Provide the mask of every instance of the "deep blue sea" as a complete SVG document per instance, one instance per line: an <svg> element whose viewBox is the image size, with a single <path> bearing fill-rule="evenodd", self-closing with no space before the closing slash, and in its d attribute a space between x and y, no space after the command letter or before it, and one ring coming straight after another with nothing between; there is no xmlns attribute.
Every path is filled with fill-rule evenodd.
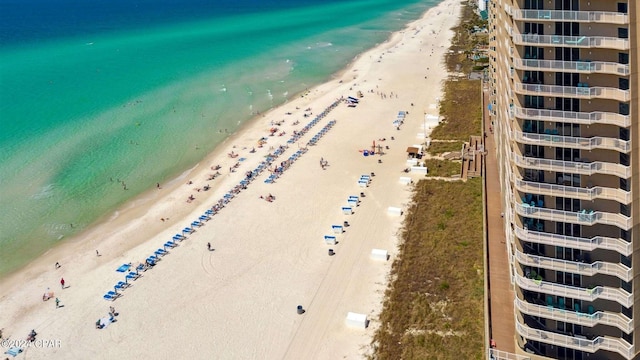
<svg viewBox="0 0 640 360"><path fill-rule="evenodd" d="M0 215L0 275L16 270L51 247L85 228L129 199L192 166L228 136L219 129L235 130L255 114L285 102L297 93L322 82L344 67L358 54L385 40L392 32L402 28L441 0L31 0L0 0ZM109 179L125 179L129 191Z"/></svg>

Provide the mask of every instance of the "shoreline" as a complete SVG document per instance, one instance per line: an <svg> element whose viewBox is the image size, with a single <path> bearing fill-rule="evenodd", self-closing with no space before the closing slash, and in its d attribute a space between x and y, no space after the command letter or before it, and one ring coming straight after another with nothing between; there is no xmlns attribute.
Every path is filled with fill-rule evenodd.
<svg viewBox="0 0 640 360"><path fill-rule="evenodd" d="M406 138L402 144L390 143L393 151L401 148L411 141L418 142L413 133L419 132L414 128L422 125L421 111L416 109L423 106L424 112L436 113L437 109L429 109L429 103L422 104L414 110L406 104L401 105L402 99L381 99L375 94L366 92L374 82L381 84L386 81L400 81L400 79L388 80L384 77L403 77L388 70L389 57L399 55L397 61L406 61L401 50L393 51L402 44L402 48L409 47L402 42L413 43L413 38L419 35L425 35L423 41L430 41L434 34L419 34L426 28L430 27L430 22L436 22L439 17L429 17L436 11L459 9L460 5L454 1L446 0L429 10L419 19L408 24L406 28L391 35L388 40L359 55L344 69L331 76L329 80L293 97L283 104L249 120L192 168L187 170L161 186L161 190L151 189L138 196L82 233L53 248L21 269L1 279L0 306L12 315L5 318L6 324L0 324L0 328L5 328L5 334L17 338L22 338L26 330L35 327L38 332L50 338L60 335L62 340L85 338L90 339L99 335L105 341L108 331L125 331L115 329L132 327L135 321L130 321L141 305L147 305L152 309L161 309L163 304L146 304L148 297L154 298L159 297L158 288L181 289L187 295L189 307L183 308L185 302L175 297L181 294L162 293L162 302L173 310L169 318L183 322L187 317L193 321L198 322L199 317L206 318L208 316L195 309L193 316L184 313L192 306L198 305L210 311L218 317L227 314L232 318L238 315L228 310L224 311L209 302L217 300L231 307L240 306L235 309L240 311L249 304L244 300L236 303L233 293L239 294L246 290L246 283L259 282L254 286L269 294L271 286L261 285L265 278L260 278L258 274L239 281L228 280L242 275L234 274L234 267L243 269L250 274L252 268L259 268L269 263L275 269L278 265L271 264L268 259L259 260L255 263L251 263L251 259L260 259L266 255L256 249L263 245L257 243L247 244L243 249L242 244L226 241L231 238L248 243L259 236L284 253L291 255L290 251L294 251L293 261L290 257L279 258L279 262L288 262L293 269L298 269L301 273L293 276L281 275L266 278L274 281L272 288L294 293L286 296L275 292L271 295L276 298L289 297L309 298L308 294L314 293L319 296L333 293L323 279L330 274L340 274L340 270L348 269L356 263L362 263L362 267L375 279L374 286L366 289L364 298L354 301L365 309L374 308L372 314L380 310L381 302L366 294L371 295L370 289L382 297L386 283L390 262L382 266L373 266L358 258L363 245L355 248L351 254L353 261L345 261L341 267L331 266L329 258L309 254L318 250L311 248L292 249L299 245L278 235L284 225L277 215L299 217L300 223L288 225L287 231L292 233L284 237L309 238L309 232L317 233L311 242L326 254L325 244L317 244L316 238L321 238L321 231L316 226L306 222L311 221L322 223L323 228L335 218L341 218L327 209L338 207L345 193L344 188L349 188L352 193L358 191L357 186L350 187L342 183L345 177L353 176L352 171L368 172L362 169L361 155L350 153L343 156L338 147L345 141L338 141L333 146L329 146L332 137L345 140L355 139L364 132L373 133L367 136L377 139L391 135ZM123 309L120 321L96 334L91 326L109 304L100 298L103 291L98 289L107 290L118 274L113 271L118 263L138 262L155 249L153 242L157 245L168 238L190 219L196 218L228 189L239 180L244 172L254 167L268 151L270 146L275 146L286 141L294 129L298 130L339 95L354 96L359 89L366 95L356 109L348 109L345 105L341 105L305 135L304 142L323 127L329 119L337 118L336 128L331 130L297 162L273 185L263 184L264 173L244 191L206 225L168 255L156 268L144 274L131 290L125 290L125 296L112 304ZM317 330L317 323L323 324L327 320L317 317L321 314L311 311L301 319L278 313L279 304L261 304L266 309L273 307L279 315L278 319L269 319L280 324L276 336L295 328L288 345L271 336L249 350L260 353L260 349L275 357L293 358L312 349L305 350L304 346L314 343L318 351L327 355L330 349L337 349L335 344L329 346L325 343L327 338L337 340L332 335L320 334L318 340L312 341ZM406 89L398 90L403 97L405 93L430 93L422 96L432 99L438 98L442 90L440 81L434 81L446 77L446 71L439 71L438 67L442 68L442 54L449 48L440 44L433 44L431 49L441 55L435 58L430 70L417 69L429 77L428 83L437 83L436 95L432 93L435 89L424 88L424 80L414 79L412 84L387 84L387 89L394 91L393 87L406 85ZM42 307L50 307L49 302L44 305L40 301L41 290L49 287L56 289L56 294L64 295L63 301L68 303L67 309L55 309L59 312L73 309L74 313L79 310L80 314L73 315L75 324L85 324L87 334L77 335L57 318L58 314ZM352 238L361 230L375 242L385 247L393 254L398 241L392 238L399 225L397 220L392 220L366 221L373 228L379 228L384 235L377 234L366 234L366 225L360 229L349 229L346 235ZM232 293L225 298L218 294L211 294L209 285L201 285L207 292L184 286L183 282L200 284L201 280L196 277L194 282L192 271L204 269L212 282L227 289ZM396 132L389 124L397 110L413 110L403 132ZM122 356L122 349L112 349L106 350L102 347L92 350L83 345L77 354L93 354L97 351L104 351L111 356ZM237 160L225 156L231 150L248 159L241 164L236 172L229 174L229 169ZM363 199L362 209L357 210L359 219L371 212L372 219L376 219L381 208L364 209L369 199ZM278 132L284 131L287 135L270 137L268 133L272 122L284 119L286 123L278 128ZM376 175L371 191L377 183L386 181L387 174L378 174L378 169L384 168L370 161L365 167L376 169ZM210 167L220 163L222 176L212 181L206 181L207 176L211 173ZM257 194L265 194L270 191L278 192L274 203L257 200ZM318 173L317 159L321 156L331 162L327 171ZM59 290L55 287L59 276L65 276L72 289ZM213 242L216 250L207 256L198 254L207 241ZM360 117L373 118L381 112L388 113L381 119L375 119L376 125L359 123ZM399 203L406 202L408 197L406 189L388 191L397 197ZM200 335L200 330L190 331L181 327L186 324L177 324L182 339L189 339L194 331ZM167 341L167 337L159 336L152 341L157 347L154 352L160 351L168 345L161 345ZM338 300L343 302L350 298L357 299L361 294L352 294L348 284L344 291L344 296ZM238 344L236 339L228 339L224 333L217 332L211 337L234 344ZM390 199L384 199L386 195L375 192L366 196L385 204ZM121 341L136 343L150 339L139 334L133 339L117 337ZM392 164L391 156L396 159L403 159L404 152L382 157L384 164ZM30 356L43 357L52 355L44 350L36 351L30 350ZM265 148L257 148L256 140L264 136L268 138ZM362 334L349 332L348 340L363 341ZM295 290L287 289L287 284L280 282L287 278L297 285ZM155 325L154 321L159 321L140 316L139 321L144 324ZM305 214L299 214L301 209L314 209L314 215L307 218ZM206 183L210 184L211 190L197 192L193 187L202 187ZM196 269L188 269L195 259L200 259L203 263ZM291 144L285 156L278 158L278 162L287 158L297 144ZM386 67L379 73L384 75L371 75L372 67ZM340 261L343 252L342 248L351 244L336 245ZM234 345L227 355L244 353ZM312 115L306 118L301 115L310 106ZM388 174L389 179L393 178L396 184L400 173ZM221 262L220 270L210 264L204 261ZM266 331L266 324L261 321L254 326ZM283 248L272 241L281 241L288 244L288 248ZM412 37L407 38L409 32L417 27L421 27ZM195 195L195 201L186 204L186 198L190 195ZM413 44L409 56L414 51L416 46L422 51L422 45ZM363 148L369 145L363 142L351 146ZM231 253L240 257L234 257L224 253L228 249L234 249ZM324 303L311 297L309 304ZM405 167L403 162L394 161L397 168ZM444 29L438 28L438 35L441 29L450 32L449 28L456 24L452 23ZM296 258L303 258L308 261L301 264L296 262ZM182 269L188 274L180 274L170 271ZM60 262L62 268L54 270L55 262ZM313 193L319 190L326 191L319 197ZM299 126L291 125L295 119L301 121ZM165 304L174 302L181 303L180 307ZM348 351L354 351L354 346L347 344ZM16 298L24 297L24 303L19 303ZM95 250L100 250L101 257L95 256ZM293 194L294 187L303 193ZM252 147L256 147L256 153L248 152ZM56 355L63 356L64 352L59 349ZM145 282L154 284L159 287L147 286ZM246 230L246 234L238 233L239 229ZM186 185L186 181L194 181L193 185ZM367 330L364 334L366 339L371 330ZM218 269L210 274L205 270ZM339 340L335 343L343 345L344 340ZM325 325L329 328L336 324L331 323ZM258 317L262 315L247 311ZM271 228L278 224L277 231ZM331 298L326 298L324 302L330 302ZM312 305L312 307L323 307L323 305ZM284 115L289 111L294 115ZM320 280L320 285L312 279ZM433 39L441 42L446 39ZM306 207L296 208L307 203ZM74 319L86 316L86 319ZM229 324L231 330L236 328ZM360 351L356 345L355 352ZM176 282L178 277L183 281ZM451 15L457 19L459 15ZM125 320L125 312L129 318ZM272 235L269 230L277 233ZM263 271L269 271L267 266Z"/></svg>

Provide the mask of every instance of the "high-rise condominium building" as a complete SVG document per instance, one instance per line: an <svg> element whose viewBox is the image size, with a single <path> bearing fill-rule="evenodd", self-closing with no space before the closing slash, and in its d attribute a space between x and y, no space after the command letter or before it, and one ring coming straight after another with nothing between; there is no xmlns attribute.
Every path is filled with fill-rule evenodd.
<svg viewBox="0 0 640 360"><path fill-rule="evenodd" d="M531 358L574 359L640 359L640 179L639 46L640 0L490 0L488 4L490 39L490 109L497 149L498 162L504 201L506 243L514 292L515 342L519 353L526 352Z"/></svg>

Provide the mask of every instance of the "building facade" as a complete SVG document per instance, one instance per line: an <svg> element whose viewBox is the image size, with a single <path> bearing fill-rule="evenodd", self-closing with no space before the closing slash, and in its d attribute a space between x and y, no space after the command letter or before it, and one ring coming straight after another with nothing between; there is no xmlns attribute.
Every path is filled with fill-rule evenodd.
<svg viewBox="0 0 640 360"><path fill-rule="evenodd" d="M489 70L490 110L500 172L511 279L515 295L513 299L516 349L534 358L571 359L640 359L640 142L638 25L640 18L640 0L490 0L488 4L490 39L490 65Z"/></svg>

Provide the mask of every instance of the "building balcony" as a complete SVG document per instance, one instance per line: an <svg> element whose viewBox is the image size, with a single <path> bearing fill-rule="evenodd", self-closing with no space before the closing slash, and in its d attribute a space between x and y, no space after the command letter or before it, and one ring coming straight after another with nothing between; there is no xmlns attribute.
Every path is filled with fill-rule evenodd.
<svg viewBox="0 0 640 360"><path fill-rule="evenodd" d="M606 336L600 336L593 339L589 339L581 335L570 336L531 328L516 321L516 329L517 333L527 339L544 343L578 350L591 353L594 353L601 350L605 350L618 353L628 359L633 359L635 354L634 346L629 344L621 338L610 337Z"/></svg>
<svg viewBox="0 0 640 360"><path fill-rule="evenodd" d="M620 189L604 187L595 187L585 188L552 184L528 181L515 178L514 183L516 189L524 193L527 193L560 197L568 197L583 200L592 201L598 199L614 200L624 204L631 204L631 192Z"/></svg>
<svg viewBox="0 0 640 360"><path fill-rule="evenodd" d="M516 45L529 46L571 47L574 48L597 48L621 50L630 50L630 45L629 40L615 37L589 36L573 36L551 35L527 34L520 34L512 30L511 34L513 41Z"/></svg>
<svg viewBox="0 0 640 360"><path fill-rule="evenodd" d="M629 24L629 19L627 14L615 12L593 11L573 11L551 10L524 10L509 8L508 13L514 18L512 19L522 21L529 20L533 20L542 22L546 21L575 22L584 22L610 24Z"/></svg>
<svg viewBox="0 0 640 360"><path fill-rule="evenodd" d="M518 287L535 292L583 300L592 302L598 299L604 299L614 301L628 308L633 305L633 298L632 294L620 288L616 288L603 286L598 286L591 288L584 288L554 283L536 279L530 279L520 275L521 274L515 274L515 281Z"/></svg>
<svg viewBox="0 0 640 360"><path fill-rule="evenodd" d="M546 121L572 123L589 125L596 124L600 124L613 125L621 127L627 127L631 126L631 120L630 116L607 112L578 112L543 109L524 108L520 107L514 107L515 112L515 116L519 118L540 121Z"/></svg>
<svg viewBox="0 0 640 360"><path fill-rule="evenodd" d="M536 243L553 246L558 246L572 248L587 251L592 251L598 249L603 249L615 251L625 256L631 255L633 251L632 243L619 238L614 238L601 236L597 236L592 238L586 238L562 235L526 229L516 226L514 229L515 236L522 241Z"/></svg>
<svg viewBox="0 0 640 360"><path fill-rule="evenodd" d="M631 175L631 167L623 165L605 162L586 162L553 160L549 159L522 156L514 154L513 159L514 164L519 167L541 170L571 173L585 175L592 175L598 173L612 175L628 179Z"/></svg>
<svg viewBox="0 0 640 360"><path fill-rule="evenodd" d="M597 73L610 74L622 76L628 76L630 73L630 69L629 65L621 64L613 62L592 61L569 61L549 60L523 59L513 57L513 67L519 70L542 71L557 72L588 73Z"/></svg>
<svg viewBox="0 0 640 360"><path fill-rule="evenodd" d="M624 102L629 101L630 97L630 91L609 87L589 87L588 85L577 84L580 86L566 86L535 84L530 84L514 82L514 92L524 95L542 96L565 97L584 99L606 99Z"/></svg>
<svg viewBox="0 0 640 360"><path fill-rule="evenodd" d="M556 304L552 305L539 305L531 303L516 297L514 307L521 312L532 316L581 325L583 326L592 327L599 324L613 326L627 333L633 332L633 319L630 319L622 314L604 311L597 311L592 314L576 312L571 309L560 309Z"/></svg>
<svg viewBox="0 0 640 360"><path fill-rule="evenodd" d="M568 272L578 274L585 276L593 276L597 274L602 274L614 276L627 282L631 281L633 277L631 269L621 264L598 261L591 263L587 263L557 259L549 257L528 254L515 250L515 256L518 262L523 265L542 268L557 271Z"/></svg>
<svg viewBox="0 0 640 360"><path fill-rule="evenodd" d="M577 212L558 210L541 207L537 207L526 204L519 203L514 205L515 212L523 217L560 222L565 222L590 226L598 224L609 225L613 225L625 230L630 230L632 226L632 219L622 214L616 213L611 213L589 210L584 210Z"/></svg>
<svg viewBox="0 0 640 360"><path fill-rule="evenodd" d="M526 144L539 145L554 147L560 147L587 150L601 149L612 150L627 153L631 150L631 146L630 141L626 141L615 138L601 137L592 137L588 138L547 134L529 133L514 131L512 136L517 142Z"/></svg>

